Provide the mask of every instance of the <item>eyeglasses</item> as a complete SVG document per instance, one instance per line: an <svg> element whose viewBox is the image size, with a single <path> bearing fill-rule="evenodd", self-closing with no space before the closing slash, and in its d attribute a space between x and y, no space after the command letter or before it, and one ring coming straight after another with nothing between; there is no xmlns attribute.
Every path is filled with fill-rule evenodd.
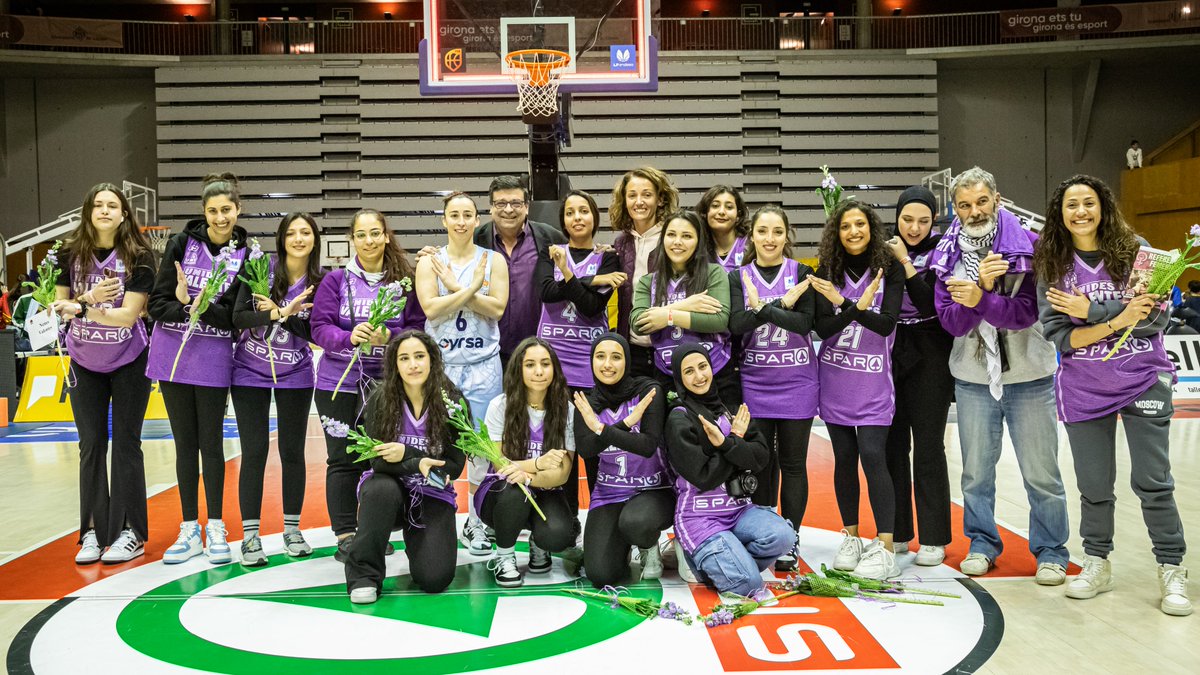
<svg viewBox="0 0 1200 675"><path fill-rule="evenodd" d="M367 241L368 239L375 240L382 239L386 236L383 230L373 230L368 232L364 231L355 232L353 236L355 240L360 242Z"/></svg>
<svg viewBox="0 0 1200 675"><path fill-rule="evenodd" d="M518 209L525 206L526 202L522 200L512 200L510 201L500 201L492 202L492 207L497 210Z"/></svg>

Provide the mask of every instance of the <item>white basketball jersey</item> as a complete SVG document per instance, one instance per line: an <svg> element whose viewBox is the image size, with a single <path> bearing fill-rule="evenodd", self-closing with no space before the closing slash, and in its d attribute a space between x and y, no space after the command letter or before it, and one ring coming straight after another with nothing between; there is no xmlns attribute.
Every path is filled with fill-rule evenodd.
<svg viewBox="0 0 1200 675"><path fill-rule="evenodd" d="M498 321L480 315L464 305L453 313L438 320L427 319L426 330L440 346L447 365L467 365L481 362L499 354L499 334ZM480 264L485 250L477 246L473 260L462 267L452 265L445 246L438 250L437 257L450 271L460 285L465 287L470 285L476 266ZM484 283L478 294L488 295L490 287L490 264L484 275ZM439 278L438 283L439 296L445 296L450 293Z"/></svg>

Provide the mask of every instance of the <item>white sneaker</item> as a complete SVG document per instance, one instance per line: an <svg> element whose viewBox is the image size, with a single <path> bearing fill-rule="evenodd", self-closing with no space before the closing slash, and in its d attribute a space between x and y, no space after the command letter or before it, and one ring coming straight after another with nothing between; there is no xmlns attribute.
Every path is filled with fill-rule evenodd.
<svg viewBox="0 0 1200 675"><path fill-rule="evenodd" d="M1193 610L1187 592L1188 570L1180 565L1163 564L1158 566L1158 573L1161 595L1160 609L1165 613L1174 616L1186 616L1191 614Z"/></svg>
<svg viewBox="0 0 1200 675"><path fill-rule="evenodd" d="M204 550L198 523L194 522L181 523L180 532L174 544L165 551L162 560L164 564L172 564L183 563L191 558L201 554Z"/></svg>
<svg viewBox="0 0 1200 675"><path fill-rule="evenodd" d="M914 559L915 564L919 566L927 566L931 567L941 565L945 558L945 546L931 546L921 545Z"/></svg>
<svg viewBox="0 0 1200 675"><path fill-rule="evenodd" d="M132 529L126 528L120 534L116 540L101 557L102 562L106 564L115 564L127 562L143 555L144 551L144 545Z"/></svg>
<svg viewBox="0 0 1200 675"><path fill-rule="evenodd" d="M523 585L523 577L517 566L515 553L501 554L497 552L487 563L487 568L493 572L496 583L502 587L518 587Z"/></svg>
<svg viewBox="0 0 1200 675"><path fill-rule="evenodd" d="M688 561L679 541L678 537L675 537L674 544L678 571L681 578L684 582L691 583L698 583L698 579L694 571Z"/></svg>
<svg viewBox="0 0 1200 675"><path fill-rule="evenodd" d="M639 548L640 558L642 568L641 579L661 579L663 572L663 563L661 553L657 545L647 548Z"/></svg>
<svg viewBox="0 0 1200 675"><path fill-rule="evenodd" d="M378 592L376 588L372 586L354 588L350 592L350 599L353 604L371 604L377 601L378 597Z"/></svg>
<svg viewBox="0 0 1200 675"><path fill-rule="evenodd" d="M979 576L987 573L993 565L991 560L981 553L969 553L966 557L960 564L960 571L969 576Z"/></svg>
<svg viewBox="0 0 1200 675"><path fill-rule="evenodd" d="M206 524L205 533L207 544L204 551L210 563L215 564L231 563L233 559L231 549L227 542L227 532L222 520L211 520Z"/></svg>
<svg viewBox="0 0 1200 675"><path fill-rule="evenodd" d="M284 548L285 554L290 557L305 557L311 555L312 549L299 530L289 531L285 530L283 534Z"/></svg>
<svg viewBox="0 0 1200 675"><path fill-rule="evenodd" d="M911 539L907 541L897 541L893 543L892 549L895 554L905 554L910 552L909 548L911 543Z"/></svg>
<svg viewBox="0 0 1200 675"><path fill-rule="evenodd" d="M863 554L863 544L861 539L854 535L849 534L844 528L841 532L844 537L835 557L833 565L834 569L849 571L856 569Z"/></svg>
<svg viewBox="0 0 1200 675"><path fill-rule="evenodd" d="M1057 563L1048 562L1038 563L1035 577L1036 583L1045 586L1054 586L1061 585L1065 582L1066 576L1066 570L1064 566Z"/></svg>
<svg viewBox="0 0 1200 675"><path fill-rule="evenodd" d="M1065 593L1067 597L1077 599L1090 599L1101 593L1111 591L1114 586L1111 571L1111 563L1106 559L1095 556L1085 555L1081 573L1068 584Z"/></svg>
<svg viewBox="0 0 1200 675"><path fill-rule="evenodd" d="M94 529L90 529L83 534L80 549L75 558L75 564L91 564L96 562L101 559L101 550Z"/></svg>
<svg viewBox="0 0 1200 675"><path fill-rule="evenodd" d="M486 556L492 553L492 542L488 539L484 525L481 520L475 519L468 517L464 524L463 530L460 539L471 555L480 556Z"/></svg>
<svg viewBox="0 0 1200 675"><path fill-rule="evenodd" d="M878 540L873 540L862 553L859 563L852 572L857 576L870 579L885 580L900 576L900 570L896 562L894 552Z"/></svg>

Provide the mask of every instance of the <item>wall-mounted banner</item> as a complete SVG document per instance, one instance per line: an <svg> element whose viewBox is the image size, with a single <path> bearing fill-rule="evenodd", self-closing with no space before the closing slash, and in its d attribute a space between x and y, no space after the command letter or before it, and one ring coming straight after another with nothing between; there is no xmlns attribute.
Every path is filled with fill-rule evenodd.
<svg viewBox="0 0 1200 675"><path fill-rule="evenodd" d="M1200 399L1200 335L1166 335L1164 339L1164 345L1171 361L1176 365L1178 380L1174 387L1173 398L1177 400L1186 399Z"/></svg>
<svg viewBox="0 0 1200 675"><path fill-rule="evenodd" d="M123 48L123 22L116 21L47 17L0 15L0 46L19 45L30 45L60 47L118 48Z"/></svg>
<svg viewBox="0 0 1200 675"><path fill-rule="evenodd" d="M1007 38L1095 34L1173 29L1197 25L1197 13L1184 11L1185 3L1173 2L1157 2L1141 4L1087 6L1078 7L1003 11L999 12L1001 37Z"/></svg>

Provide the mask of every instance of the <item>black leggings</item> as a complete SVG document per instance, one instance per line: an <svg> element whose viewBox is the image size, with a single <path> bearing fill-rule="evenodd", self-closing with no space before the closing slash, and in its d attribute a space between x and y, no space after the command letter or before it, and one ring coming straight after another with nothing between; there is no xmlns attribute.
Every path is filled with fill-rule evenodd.
<svg viewBox="0 0 1200 675"><path fill-rule="evenodd" d="M584 532L584 566L586 575L596 588L617 584L625 580L629 573L628 559L631 545L646 548L657 545L661 532L672 525L675 507L674 491L668 488L642 491L625 502L604 505L590 510Z"/></svg>
<svg viewBox="0 0 1200 675"><path fill-rule="evenodd" d="M242 452L239 480L239 506L243 520L258 520L261 514L263 484L269 446L269 416L272 391L275 397L277 416L278 448L282 472L283 514L298 516L301 512L306 484L305 451L309 411L313 395L313 389L268 388L235 385L231 387L231 396L237 422Z"/></svg>
<svg viewBox="0 0 1200 675"><path fill-rule="evenodd" d="M345 569L348 590L363 587L380 588L386 575L385 550L391 531L399 525L403 530L405 549L413 582L425 593L440 593L451 583L455 575L457 560L457 543L454 506L435 498L422 496L414 509L411 504L411 492L393 476L375 473L363 484L360 496L358 530L350 547ZM409 522L410 515L417 525Z"/></svg>
<svg viewBox="0 0 1200 675"><path fill-rule="evenodd" d="M797 530L801 527L808 499L807 454L813 419L773 419L753 418L750 424L763 432L771 452L769 464L757 475L759 486L751 499L755 504L775 508L778 495L782 503L781 513Z"/></svg>
<svg viewBox="0 0 1200 675"><path fill-rule="evenodd" d="M860 493L858 468L860 459L867 481L870 504L875 518L877 533L892 533L895 520L895 502L893 488L886 461L886 444L889 427L881 426L862 426L854 427L826 423L835 458L834 485L837 502L843 525L847 527L859 525L859 505Z"/></svg>
<svg viewBox="0 0 1200 675"><path fill-rule="evenodd" d="M70 367L76 382L70 393L70 402L79 437L80 535L94 527L100 546L112 543L124 527L132 529L142 541L148 540L147 497L141 434L152 383L145 375L148 351L144 350L134 361L109 373L93 372L73 361ZM112 446L111 497L107 461L109 442L109 409L115 393L117 399L112 408Z"/></svg>
<svg viewBox="0 0 1200 675"><path fill-rule="evenodd" d="M576 544L578 521L570 511L563 490L532 490L538 505L547 517L544 521L536 513L520 488L502 481L495 484L488 491L479 514L482 520L496 531L496 544L498 548L510 548L514 546L522 530L527 529L531 531L531 540L544 550L558 552Z"/></svg>
<svg viewBox="0 0 1200 675"><path fill-rule="evenodd" d="M895 541L909 541L914 538L913 517L913 496L915 491L916 513L921 545L944 546L951 542L950 488L944 441L948 412L954 390L954 382L945 360L938 361L936 357L919 360L914 368L902 373L898 363L895 370L896 408L886 447L888 467L893 482L896 504ZM912 448L911 479L909 453Z"/></svg>
<svg viewBox="0 0 1200 675"><path fill-rule="evenodd" d="M225 471L223 443L223 424L229 388L194 385L159 381L176 448L176 469L183 521L198 521L198 499L200 464L202 459L207 516L211 520L222 518Z"/></svg>
<svg viewBox="0 0 1200 675"><path fill-rule="evenodd" d="M357 526L357 512L358 502L356 491L359 480L368 467L366 462L355 463L346 450L350 443L349 439L332 437L325 432L327 450L326 489L327 507L333 532L338 536L354 533ZM361 406L361 397L356 393L341 391L335 399L333 392L317 389L314 396L319 414L356 427Z"/></svg>

